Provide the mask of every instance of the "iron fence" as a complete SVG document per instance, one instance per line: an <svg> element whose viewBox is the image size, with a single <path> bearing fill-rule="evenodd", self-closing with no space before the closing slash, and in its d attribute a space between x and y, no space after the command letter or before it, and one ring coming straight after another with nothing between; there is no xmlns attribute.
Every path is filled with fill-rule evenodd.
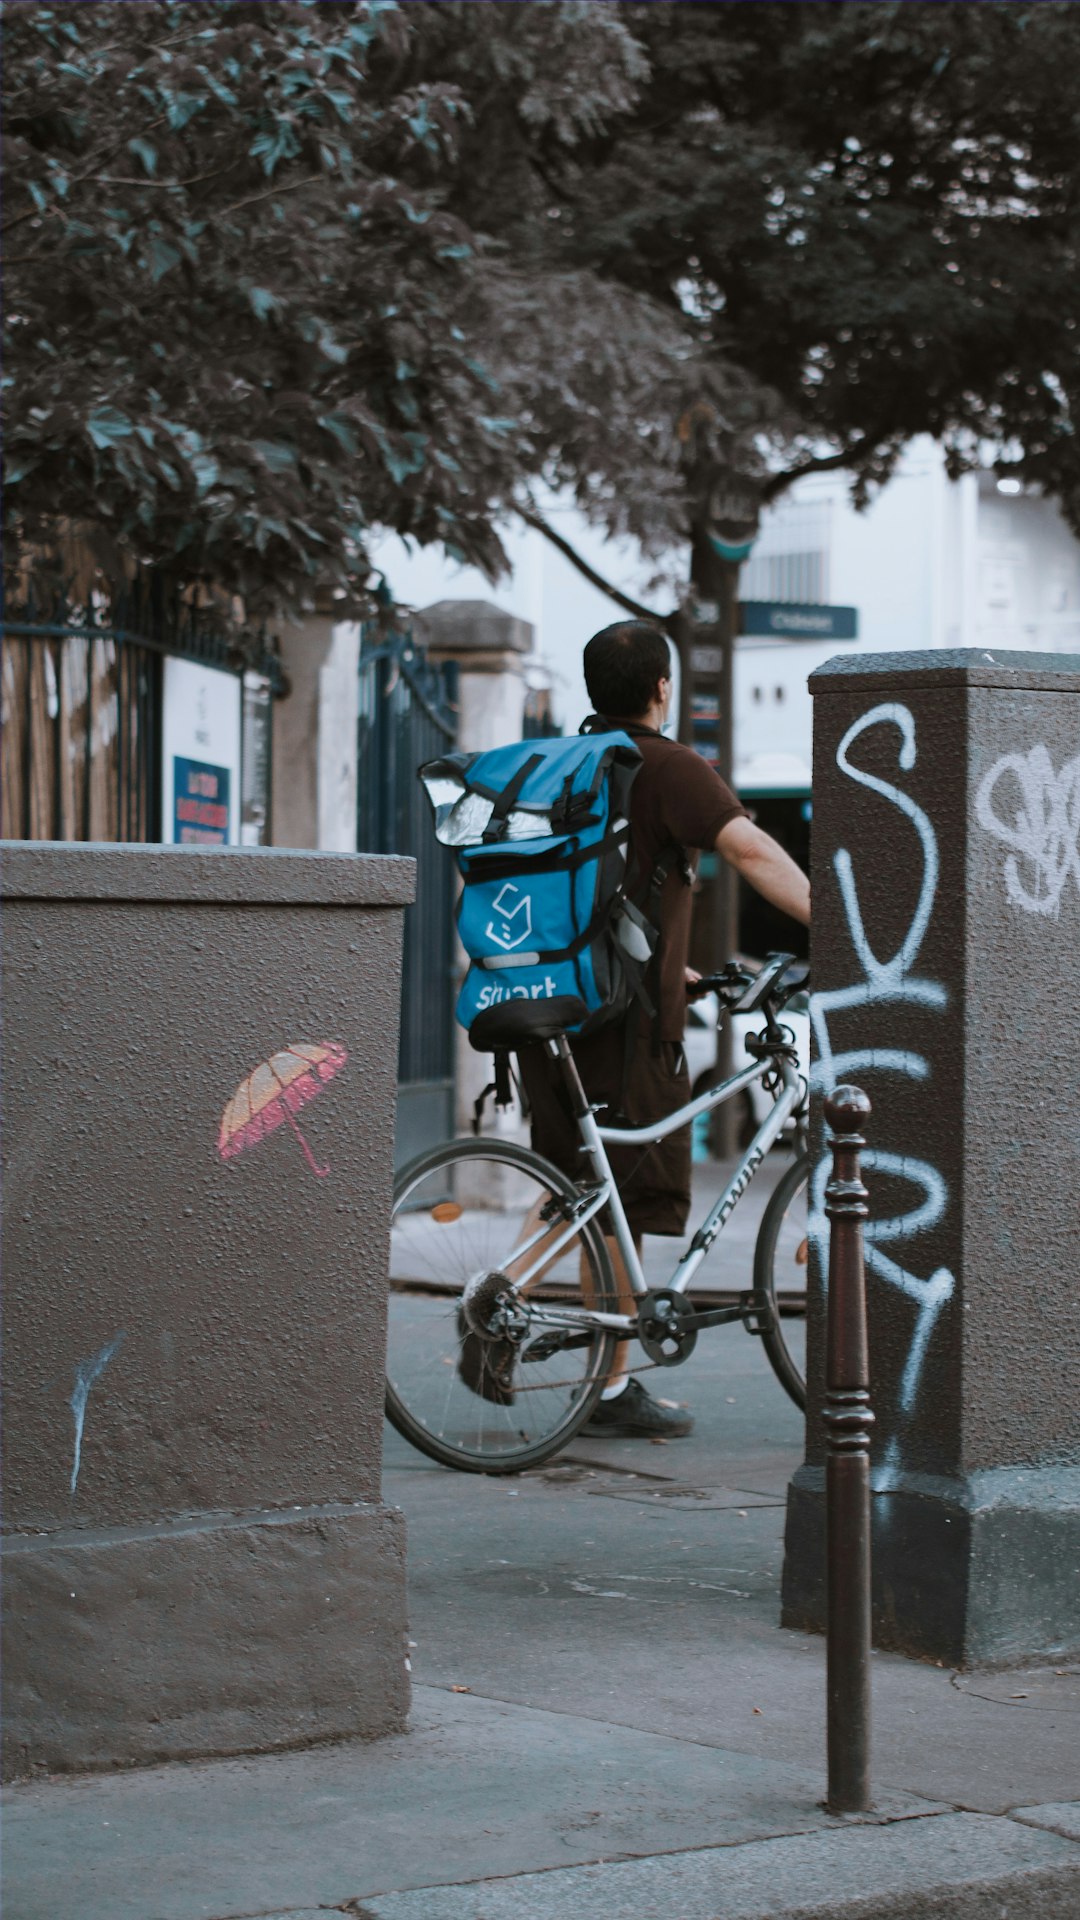
<svg viewBox="0 0 1080 1920"><path fill-rule="evenodd" d="M59 585L41 591L25 580L6 596L0 630L0 820L3 834L10 838L157 842L162 838L162 662L169 655L200 661L276 691L280 686L280 665L264 634L254 636L224 626L216 613L193 606L155 580L116 587L94 587L79 594ZM264 754L257 778L268 786L270 769Z"/></svg>
<svg viewBox="0 0 1080 1920"><path fill-rule="evenodd" d="M452 1129L454 1030L452 998L454 877L452 855L435 841L429 808L416 775L420 765L455 746L457 671L452 662L435 667L405 633L365 635L361 654L358 778L358 847L365 851L407 854L417 861L416 900L405 913L399 1068L399 1157L404 1157L403 1139L413 1147Z"/></svg>

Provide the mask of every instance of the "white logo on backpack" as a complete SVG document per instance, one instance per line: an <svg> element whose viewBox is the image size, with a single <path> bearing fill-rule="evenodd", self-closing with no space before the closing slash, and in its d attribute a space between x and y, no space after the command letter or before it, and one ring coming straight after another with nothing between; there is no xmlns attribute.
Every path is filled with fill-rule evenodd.
<svg viewBox="0 0 1080 1920"><path fill-rule="evenodd" d="M556 982L550 974L545 974L544 980L528 987L524 986L509 988L485 985L480 991L477 1003L477 1012L509 999L516 998L536 1000L553 997L555 993Z"/></svg>
<svg viewBox="0 0 1080 1920"><path fill-rule="evenodd" d="M492 904L493 917L486 927L486 937L508 952L520 947L532 932L531 895L523 894L512 882L507 880Z"/></svg>

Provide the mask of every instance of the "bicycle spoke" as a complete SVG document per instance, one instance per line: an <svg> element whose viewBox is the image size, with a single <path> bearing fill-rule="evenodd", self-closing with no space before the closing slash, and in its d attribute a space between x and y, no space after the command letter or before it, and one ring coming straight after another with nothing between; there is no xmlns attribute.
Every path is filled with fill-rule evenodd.
<svg viewBox="0 0 1080 1920"><path fill-rule="evenodd" d="M399 1182L391 1233L387 1411L406 1437L438 1459L480 1470L505 1470L551 1453L581 1422L603 1384L613 1341L604 1329L595 1329L574 1344L535 1352L523 1370L521 1358L545 1326L542 1314L533 1327L530 1294L552 1279L574 1309L613 1304L604 1245L595 1229L574 1230L566 1248L517 1295L504 1277L529 1241L533 1260L544 1239L537 1224L556 1184L574 1190L524 1150L483 1143L458 1143L417 1163ZM561 1216L551 1230L565 1233L569 1222ZM579 1269L584 1265L588 1278L583 1292Z"/></svg>

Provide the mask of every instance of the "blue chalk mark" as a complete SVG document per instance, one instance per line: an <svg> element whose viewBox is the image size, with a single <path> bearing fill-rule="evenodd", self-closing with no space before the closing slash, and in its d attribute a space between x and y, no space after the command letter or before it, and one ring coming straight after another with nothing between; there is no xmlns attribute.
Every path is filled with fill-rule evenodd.
<svg viewBox="0 0 1080 1920"><path fill-rule="evenodd" d="M72 1497L76 1492L81 1462L81 1452L86 1406L90 1389L117 1352L127 1334L122 1330L92 1358L78 1362L75 1371L75 1386L69 1402L74 1416L75 1433L73 1465L70 1486Z"/></svg>

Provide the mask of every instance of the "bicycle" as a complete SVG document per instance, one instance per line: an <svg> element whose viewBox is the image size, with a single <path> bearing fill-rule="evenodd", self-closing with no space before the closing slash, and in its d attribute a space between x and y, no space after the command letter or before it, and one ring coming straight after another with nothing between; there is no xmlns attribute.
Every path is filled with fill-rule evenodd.
<svg viewBox="0 0 1080 1920"><path fill-rule="evenodd" d="M600 1125L582 1090L566 1034L584 1012L576 999L506 1000L478 1014L469 1033L478 1052L510 1051L539 1042L558 1060L594 1178L577 1184L531 1150L498 1138L458 1138L413 1160L396 1179L392 1214L386 1412L397 1431L431 1459L465 1471L508 1473L539 1465L563 1448L587 1421L604 1389L618 1344L636 1337L651 1367L685 1362L703 1330L738 1320L761 1341L780 1382L798 1406L805 1406L805 1383L783 1335L776 1282L805 1268L807 1243L806 1084L799 1072L793 1035L777 1016L806 983L807 968L787 954L773 954L756 976L733 964L699 982L695 992L714 991L730 1013L763 1013L765 1028L745 1044L753 1062L652 1126L637 1128ZM649 1288L608 1163L606 1144L647 1147L749 1087L760 1078L774 1099L728 1185L679 1258L666 1287ZM765 1208L755 1247L752 1286L733 1304L695 1307L687 1295L692 1279L789 1118L795 1120L796 1152ZM605 1231L611 1233L622 1255L637 1311L620 1311Z"/></svg>

